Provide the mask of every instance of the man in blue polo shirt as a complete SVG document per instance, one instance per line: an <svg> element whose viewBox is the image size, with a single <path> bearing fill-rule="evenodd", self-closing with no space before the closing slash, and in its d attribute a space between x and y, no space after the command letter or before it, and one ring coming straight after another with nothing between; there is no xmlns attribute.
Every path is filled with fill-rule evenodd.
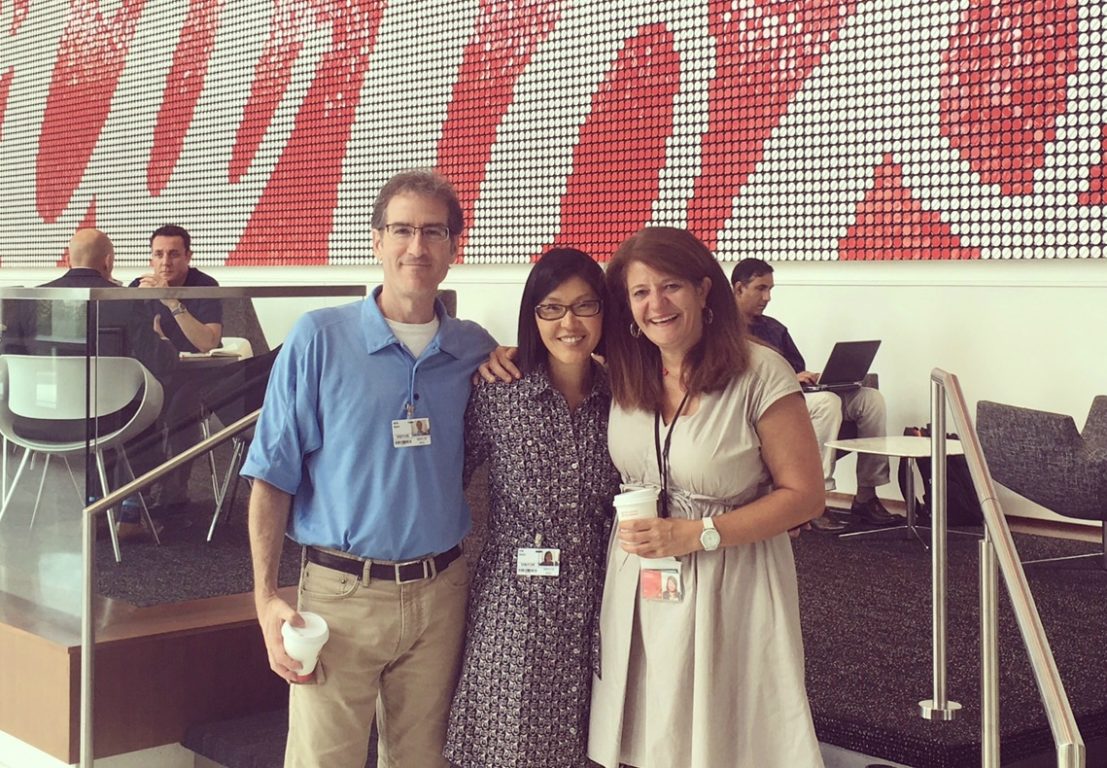
<svg viewBox="0 0 1107 768"><path fill-rule="evenodd" d="M275 364L255 436L242 474L255 479L249 514L256 606L272 669L292 685L286 766L363 767L374 714L378 715L380 766L448 767L441 753L462 650L469 573L459 545L470 526L470 513L462 493L463 421L472 374L496 343L479 325L450 318L435 294L453 259L464 222L461 208L450 182L430 171L409 171L393 177L379 193L372 214L372 249L383 265L384 283L362 302L308 313L295 324ZM281 639L281 624L302 625L301 616L277 594L278 561L285 534L305 548L298 609L322 614L331 631L314 676L301 678Z"/></svg>

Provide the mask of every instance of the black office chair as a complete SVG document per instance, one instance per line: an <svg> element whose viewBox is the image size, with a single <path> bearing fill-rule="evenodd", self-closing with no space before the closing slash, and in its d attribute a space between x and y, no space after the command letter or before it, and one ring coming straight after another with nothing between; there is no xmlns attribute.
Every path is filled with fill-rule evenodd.
<svg viewBox="0 0 1107 768"><path fill-rule="evenodd" d="M241 298L223 300L223 337L234 337L246 339L250 344L253 355L259 356L269 352L270 348L256 313L252 300L248 298Z"/></svg>
<svg viewBox="0 0 1107 768"><path fill-rule="evenodd" d="M1096 396L1082 432L1078 432L1072 416L985 401L978 402L976 427L988 466L994 480L1020 495L1061 515L1079 519L1107 521L1107 396ZM1100 566L1107 571L1107 526L1104 526L1100 550L1089 554L1029 561L1033 563L1093 557L1100 557Z"/></svg>

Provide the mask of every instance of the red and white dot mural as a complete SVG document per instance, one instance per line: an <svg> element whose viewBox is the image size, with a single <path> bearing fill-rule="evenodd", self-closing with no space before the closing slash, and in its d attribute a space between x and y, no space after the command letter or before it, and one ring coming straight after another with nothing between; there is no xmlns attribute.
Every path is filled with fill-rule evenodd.
<svg viewBox="0 0 1107 768"><path fill-rule="evenodd" d="M852 260L1102 258L1107 194L1107 10L1101 0L807 1L451 0L111 0L0 0L0 266L52 267L75 228L94 224L113 237L121 263L142 263L150 230L170 221L192 230L196 263L211 265L312 265L369 263L369 209L376 190L394 171L435 166L455 181L470 223L457 258L467 263L526 263L552 244L579 246L604 261L627 234L648 223L689 227L727 261L753 255L771 259Z"/></svg>

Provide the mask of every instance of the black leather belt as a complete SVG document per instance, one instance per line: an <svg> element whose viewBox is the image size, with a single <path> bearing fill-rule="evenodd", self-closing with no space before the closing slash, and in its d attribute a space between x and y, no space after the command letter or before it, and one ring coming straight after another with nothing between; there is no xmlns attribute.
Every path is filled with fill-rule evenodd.
<svg viewBox="0 0 1107 768"><path fill-rule="evenodd" d="M364 572L366 562L370 562L369 571L370 578L392 581L399 584L430 578L443 571L461 555L461 546L455 546L449 550L435 556L418 560L396 563L386 563L348 556L342 556L314 547L309 546L305 548L308 562L361 577Z"/></svg>

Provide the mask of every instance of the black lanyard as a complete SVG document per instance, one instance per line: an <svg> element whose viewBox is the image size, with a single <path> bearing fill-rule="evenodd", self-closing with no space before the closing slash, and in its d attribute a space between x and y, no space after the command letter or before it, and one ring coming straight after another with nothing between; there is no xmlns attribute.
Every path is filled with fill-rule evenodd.
<svg viewBox="0 0 1107 768"><path fill-rule="evenodd" d="M660 435L660 426L661 416L660 411L655 411L655 447L659 474L661 483L660 508L659 513L660 517L668 517L669 454L671 445L672 434L676 423L689 397L690 393L686 392L669 425L663 447Z"/></svg>

